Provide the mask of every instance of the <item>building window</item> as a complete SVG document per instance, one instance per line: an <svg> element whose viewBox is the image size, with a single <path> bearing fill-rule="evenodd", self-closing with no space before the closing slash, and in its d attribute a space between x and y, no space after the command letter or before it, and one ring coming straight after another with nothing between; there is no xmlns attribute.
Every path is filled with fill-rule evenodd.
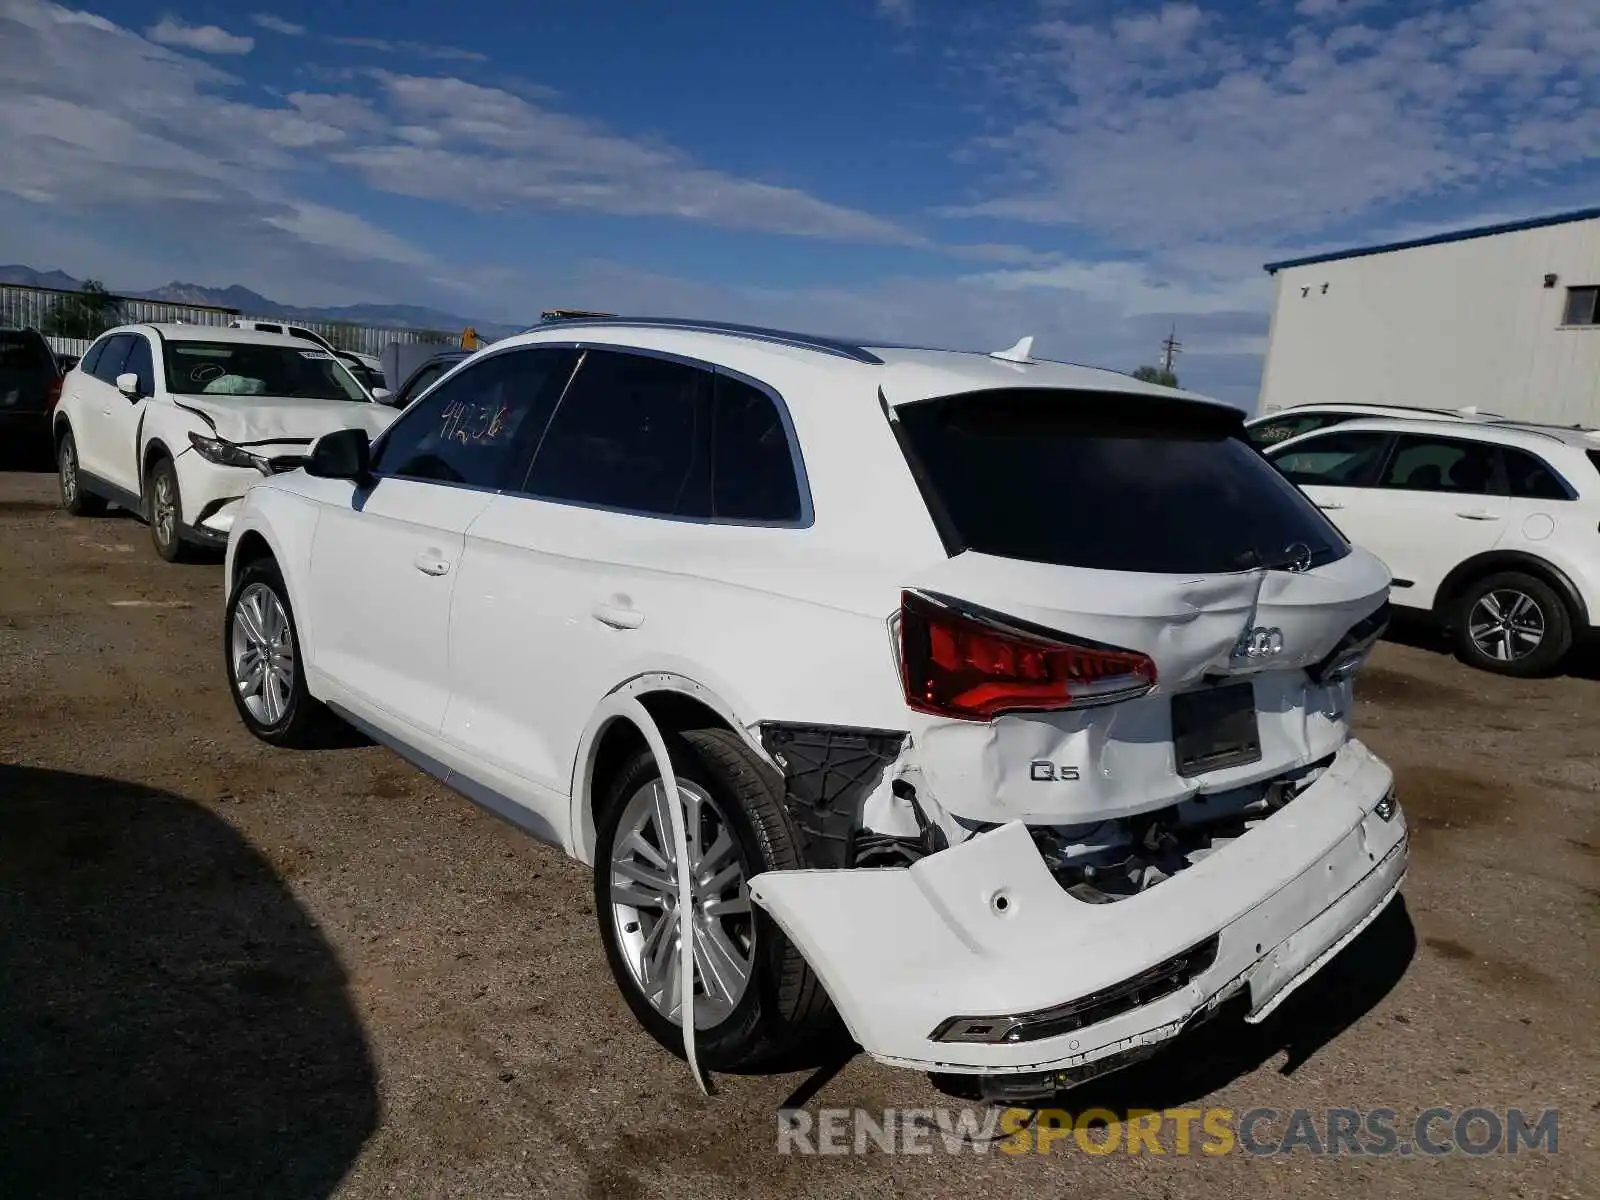
<svg viewBox="0 0 1600 1200"><path fill-rule="evenodd" d="M1600 287L1594 286L1568 288L1562 325L1567 326L1589 326L1600 325Z"/></svg>

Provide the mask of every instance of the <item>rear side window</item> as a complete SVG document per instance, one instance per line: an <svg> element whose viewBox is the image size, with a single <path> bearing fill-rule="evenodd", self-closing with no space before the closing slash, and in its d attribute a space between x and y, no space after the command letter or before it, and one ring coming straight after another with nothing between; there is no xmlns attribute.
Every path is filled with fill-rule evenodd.
<svg viewBox="0 0 1600 1200"><path fill-rule="evenodd" d="M772 398L754 386L721 374L715 380L712 439L712 475L713 515L720 519L760 522L796 522L802 517L800 491L786 428Z"/></svg>
<svg viewBox="0 0 1600 1200"><path fill-rule="evenodd" d="M1534 455L1511 447L1501 447L1510 497L1540 500L1571 500L1574 495L1568 484L1554 469Z"/></svg>
<svg viewBox="0 0 1600 1200"><path fill-rule="evenodd" d="M528 475L524 491L542 498L661 516L709 517L711 513L711 476L707 451L713 375L707 370L650 356L590 349L550 423Z"/></svg>
<svg viewBox="0 0 1600 1200"><path fill-rule="evenodd" d="M1195 403L1129 394L1004 388L908 404L897 411L900 436L929 506L952 552L966 549L1004 557L1093 569L1170 574L1222 573L1293 561L1309 550L1314 565L1348 554L1346 542L1303 495L1245 442L1238 414Z"/></svg>
<svg viewBox="0 0 1600 1200"><path fill-rule="evenodd" d="M1474 495L1487 495L1494 491L1495 447L1486 443L1412 435L1402 435L1384 474L1381 486L1394 489Z"/></svg>
<svg viewBox="0 0 1600 1200"><path fill-rule="evenodd" d="M1354 418L1355 414L1322 413L1318 414L1289 414L1263 422L1252 427L1247 431L1247 436L1252 443L1259 447L1274 445L1294 437L1334 425Z"/></svg>

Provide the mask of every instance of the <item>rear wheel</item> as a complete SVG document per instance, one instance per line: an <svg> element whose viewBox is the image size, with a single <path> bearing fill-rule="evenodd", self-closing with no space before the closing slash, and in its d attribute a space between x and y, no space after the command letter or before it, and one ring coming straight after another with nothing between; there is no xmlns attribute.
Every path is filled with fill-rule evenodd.
<svg viewBox="0 0 1600 1200"><path fill-rule="evenodd" d="M1519 571L1491 575L1469 585L1457 602L1453 625L1458 656L1469 665L1503 675L1526 677L1544 675L1558 668L1573 643L1574 619L1560 596L1542 580Z"/></svg>
<svg viewBox="0 0 1600 1200"><path fill-rule="evenodd" d="M685 924L692 930L695 960L694 997L697 1060L707 1069L731 1072L818 1061L840 1041L842 1026L808 964L770 918L749 899L748 879L764 870L800 867L799 839L778 787L736 735L720 728L688 731L668 738L689 847L693 914L683 921L678 906L677 860L667 796L652 755L644 749L621 771L603 799L598 825L594 875L595 907L610 968L636 1018L659 1043L677 1055L683 1055L679 937Z"/></svg>
<svg viewBox="0 0 1600 1200"><path fill-rule="evenodd" d="M68 430L63 435L57 450L58 482L62 509L75 516L97 515L105 510L105 502L83 490L74 435Z"/></svg>

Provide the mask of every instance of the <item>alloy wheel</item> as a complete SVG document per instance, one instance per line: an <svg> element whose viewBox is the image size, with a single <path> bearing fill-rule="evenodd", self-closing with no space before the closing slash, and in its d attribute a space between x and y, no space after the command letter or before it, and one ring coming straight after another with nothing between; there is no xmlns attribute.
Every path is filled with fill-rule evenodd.
<svg viewBox="0 0 1600 1200"><path fill-rule="evenodd" d="M1541 607L1533 597L1515 589L1503 588L1488 592L1475 603L1468 617L1469 634L1478 651L1489 658L1504 662L1518 661L1534 653L1544 641L1546 630L1546 617Z"/></svg>
<svg viewBox="0 0 1600 1200"><path fill-rule="evenodd" d="M632 978L651 1006L672 1022L681 1025L681 936L684 923L692 928L696 1029L710 1029L728 1018L747 991L755 966L755 929L744 864L732 829L720 805L698 783L677 779L687 837L693 911L685 923L679 908L677 857L666 790L659 778L642 785L626 802L610 853L610 900L618 941Z"/></svg>
<svg viewBox="0 0 1600 1200"><path fill-rule="evenodd" d="M170 545L173 541L176 533L177 511L173 482L169 473L165 471L159 471L155 477L153 492L153 520L158 538L162 545Z"/></svg>
<svg viewBox="0 0 1600 1200"><path fill-rule="evenodd" d="M60 482L64 503L69 507L77 501L78 488L75 449L69 440L62 448L60 466Z"/></svg>
<svg viewBox="0 0 1600 1200"><path fill-rule="evenodd" d="M246 708L255 720L268 727L278 724L287 713L293 693L295 674L295 651L293 634L286 611L276 592L264 583L252 583L242 591L236 603L230 638L230 657L233 682Z"/></svg>

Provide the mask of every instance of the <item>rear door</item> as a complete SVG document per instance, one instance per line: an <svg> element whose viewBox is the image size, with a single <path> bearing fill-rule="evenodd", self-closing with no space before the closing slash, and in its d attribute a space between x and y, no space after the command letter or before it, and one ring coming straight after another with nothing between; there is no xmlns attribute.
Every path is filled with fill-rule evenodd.
<svg viewBox="0 0 1600 1200"><path fill-rule="evenodd" d="M1396 602L1429 609L1445 576L1462 561L1493 548L1506 535L1511 511L1497 445L1487 442L1428 434L1401 434L1380 476L1377 493L1378 507L1363 535L1363 543L1386 563L1395 577Z"/></svg>
<svg viewBox="0 0 1600 1200"><path fill-rule="evenodd" d="M1017 389L902 403L894 413L899 434L952 554L906 582L951 609L982 609L999 623L1074 646L1061 662L1085 697L1068 707L1027 701L1050 671L1006 639L933 637L928 649L939 670L969 673L963 703L989 705L999 685L1024 699L989 722L938 718L918 734L919 758L941 800L964 816L997 821L1015 818L1054 824L1099 820L1159 808L1192 794L1267 779L1336 751L1347 731L1341 703L1306 674L1383 602L1388 577L1371 555L1352 553L1339 532L1246 442L1238 416L1215 407L1154 397ZM1096 692L1102 662L1146 681L1113 695ZM1206 730L1238 737L1225 756L1202 744Z"/></svg>
<svg viewBox="0 0 1600 1200"><path fill-rule="evenodd" d="M466 530L508 480L511 469L524 460L525 439L535 435L553 403L548 392L563 363L532 352L513 351L484 358L398 418L375 447L374 482L319 512L309 576L316 616L317 668L368 706L426 734L437 734L444 717L449 689L449 631L451 598L458 585Z"/></svg>
<svg viewBox="0 0 1600 1200"><path fill-rule="evenodd" d="M452 699L443 734L479 761L554 795L567 796L580 736L602 697L661 652L688 644L683 627L706 602L705 590L686 574L686 566L725 532L710 527L709 411L715 379L708 369L643 353L589 348L537 449L524 482L495 501L470 530L464 573L452 620Z"/></svg>

